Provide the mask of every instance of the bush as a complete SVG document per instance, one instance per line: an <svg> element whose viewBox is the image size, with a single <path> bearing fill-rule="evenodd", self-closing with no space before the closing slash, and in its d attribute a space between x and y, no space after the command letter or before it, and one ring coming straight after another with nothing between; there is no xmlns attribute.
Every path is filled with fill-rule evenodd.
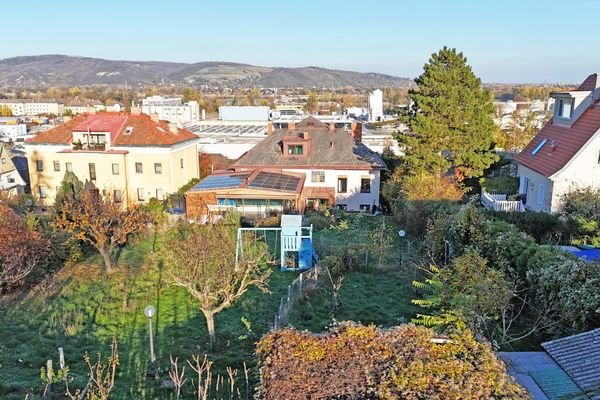
<svg viewBox="0 0 600 400"><path fill-rule="evenodd" d="M454 398L474 399L478 398L527 399L528 395L506 372L504 364L496 358L489 345L477 342L469 331L458 332L448 336L445 341L433 341L436 336L432 330L411 325L404 325L385 330L348 323L332 326L329 332L317 336L309 333L288 329L270 333L258 343L257 350L260 366L260 383L258 397L265 400L285 399L290 400L313 398L326 399L425 399L439 400Z"/></svg>
<svg viewBox="0 0 600 400"><path fill-rule="evenodd" d="M529 211L520 213L516 212L511 213L501 212L487 211L488 215L492 218L497 220L501 220L514 225L521 230L532 236L538 243L562 243L568 241L570 237L570 232L567 226L558 215L541 212L537 212Z"/></svg>
<svg viewBox="0 0 600 400"><path fill-rule="evenodd" d="M481 188L490 193L498 193L510 195L514 195L518 193L519 187L519 178L510 176L496 176L498 177L481 178L480 181Z"/></svg>
<svg viewBox="0 0 600 400"><path fill-rule="evenodd" d="M595 246L600 247L600 189L585 188L583 189L577 189L563 195L561 201L560 214L562 214L566 221L567 228L574 237L575 243L586 243L590 242Z"/></svg>
<svg viewBox="0 0 600 400"><path fill-rule="evenodd" d="M312 224L314 229L319 230L327 229L333 224L335 223L335 215L328 210L323 212L315 211L309 211L306 213L307 217L307 224L310 225Z"/></svg>
<svg viewBox="0 0 600 400"><path fill-rule="evenodd" d="M395 218L401 226L406 227L406 231L411 235L417 237L422 237L426 234L428 227L433 220L444 218L444 216L451 215L457 212L459 208L458 203L448 200L405 200L397 212Z"/></svg>

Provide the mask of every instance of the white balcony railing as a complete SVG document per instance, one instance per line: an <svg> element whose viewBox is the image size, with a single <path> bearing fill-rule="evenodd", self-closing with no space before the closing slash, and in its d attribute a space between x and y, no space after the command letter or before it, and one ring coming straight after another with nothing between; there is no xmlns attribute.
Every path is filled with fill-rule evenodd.
<svg viewBox="0 0 600 400"><path fill-rule="evenodd" d="M480 199L481 197L481 202L484 207L490 210L496 211L507 212L524 212L525 208L521 200L511 201L507 200L505 194L491 194L482 189Z"/></svg>

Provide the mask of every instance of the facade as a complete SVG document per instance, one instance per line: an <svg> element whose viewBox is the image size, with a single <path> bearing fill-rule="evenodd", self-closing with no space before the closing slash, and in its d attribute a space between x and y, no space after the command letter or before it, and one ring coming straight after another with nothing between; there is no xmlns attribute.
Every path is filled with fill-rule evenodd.
<svg viewBox="0 0 600 400"><path fill-rule="evenodd" d="M199 106L197 102L193 101L183 104L181 98L167 98L160 96L152 96L142 100L142 112L149 115L153 114L157 114L159 119L171 122L180 123L187 123L201 120L201 114Z"/></svg>
<svg viewBox="0 0 600 400"><path fill-rule="evenodd" d="M555 103L553 117L514 160L517 164L520 183L519 193L525 199L525 208L533 211L556 212L559 208L562 195L575 189L589 187L600 188L600 82L598 74L592 74L574 91L551 93Z"/></svg>
<svg viewBox="0 0 600 400"><path fill-rule="evenodd" d="M221 106L219 109L219 119L223 121L261 121L265 122L269 121L270 115L270 110L268 106Z"/></svg>
<svg viewBox="0 0 600 400"><path fill-rule="evenodd" d="M332 206L349 211L372 211L374 206L379 206L380 171L386 168L380 156L361 143L362 127L361 123L354 123L350 130L335 128L334 124L328 125L311 116L287 129L276 129L232 165L229 170L212 174L185 194L189 218L197 218L210 213L234 208L247 214L266 215L272 212L302 212L307 209Z"/></svg>
<svg viewBox="0 0 600 400"><path fill-rule="evenodd" d="M7 124L0 123L0 141L4 139L13 140L17 138L17 137L21 137L27 135L27 128L25 124L21 123L5 123Z"/></svg>
<svg viewBox="0 0 600 400"><path fill-rule="evenodd" d="M26 180L23 177L18 169L14 159L14 155L10 153L7 145L0 143L0 192L5 192L10 197L15 195L24 194L27 184Z"/></svg>
<svg viewBox="0 0 600 400"><path fill-rule="evenodd" d="M64 104L55 102L38 102L23 100L13 100L11 101L0 101L0 104L7 105L11 110L12 115L17 116L34 115L47 114L62 115L64 112Z"/></svg>
<svg viewBox="0 0 600 400"><path fill-rule="evenodd" d="M383 93L379 88L368 94L368 122L379 122L384 120L383 107Z"/></svg>
<svg viewBox="0 0 600 400"><path fill-rule="evenodd" d="M112 196L115 201L131 204L145 202L151 198L162 200L169 194L175 192L192 178L198 178L199 172L197 149L197 137L189 131L178 128L175 124L157 120L145 114L102 113L94 115L89 114L78 116L54 128L42 133L25 143L28 161L32 193L42 205L53 206L56 191L63 179L65 171L73 171L84 183L91 182L106 196Z"/></svg>

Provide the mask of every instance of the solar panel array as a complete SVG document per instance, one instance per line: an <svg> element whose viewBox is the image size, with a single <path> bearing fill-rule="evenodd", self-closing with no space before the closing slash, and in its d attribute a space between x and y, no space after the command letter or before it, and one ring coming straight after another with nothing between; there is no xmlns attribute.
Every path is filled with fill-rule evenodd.
<svg viewBox="0 0 600 400"><path fill-rule="evenodd" d="M258 189L268 189L295 192L297 188L301 178L295 176L266 172L260 172L247 187Z"/></svg>
<svg viewBox="0 0 600 400"><path fill-rule="evenodd" d="M186 124L186 129L187 129L197 134L212 134L235 135L266 135L268 126L264 125L259 126L255 125L214 125L192 124Z"/></svg>
<svg viewBox="0 0 600 400"><path fill-rule="evenodd" d="M205 178L201 182L194 186L194 190L206 190L211 189L232 188L239 187L246 179L251 173L245 174L234 174L212 175Z"/></svg>

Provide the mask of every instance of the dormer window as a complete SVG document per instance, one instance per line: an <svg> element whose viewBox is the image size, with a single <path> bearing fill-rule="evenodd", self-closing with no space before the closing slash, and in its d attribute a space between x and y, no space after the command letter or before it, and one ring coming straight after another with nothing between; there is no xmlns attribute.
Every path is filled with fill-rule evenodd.
<svg viewBox="0 0 600 400"><path fill-rule="evenodd" d="M559 99L558 102L557 116L563 118L570 119L572 116L573 104L573 100L571 99Z"/></svg>
<svg viewBox="0 0 600 400"><path fill-rule="evenodd" d="M301 145L288 145L288 155L303 155L303 146Z"/></svg>

